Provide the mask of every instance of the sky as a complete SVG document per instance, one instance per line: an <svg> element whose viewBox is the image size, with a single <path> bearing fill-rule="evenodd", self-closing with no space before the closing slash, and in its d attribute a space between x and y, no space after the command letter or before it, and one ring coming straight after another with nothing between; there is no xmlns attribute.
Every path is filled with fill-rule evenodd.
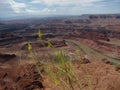
<svg viewBox="0 0 120 90"><path fill-rule="evenodd" d="M90 14L111 14L120 13L120 0L0 0L0 18L4 18L19 17L29 17L44 16L61 15L73 15Z"/></svg>

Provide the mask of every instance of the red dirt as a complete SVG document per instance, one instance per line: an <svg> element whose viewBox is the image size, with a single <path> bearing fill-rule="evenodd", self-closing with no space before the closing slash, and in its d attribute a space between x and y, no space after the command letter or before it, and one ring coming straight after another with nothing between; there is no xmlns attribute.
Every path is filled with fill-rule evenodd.
<svg viewBox="0 0 120 90"><path fill-rule="evenodd" d="M32 64L28 64L17 66L13 66L6 64L0 64L0 90L59 90L50 80L49 82L48 76L45 74L43 74L43 76L44 80L42 80L35 67L36 66ZM85 64L83 64L79 65L78 62L75 62L74 64L76 71L78 74L82 84L83 90L89 90L89 87L92 89L90 90L120 90L120 73L115 70L114 66L107 64L106 64L102 62L93 62ZM88 83L88 79L90 81L91 87ZM80 90L76 87L75 85L75 90Z"/></svg>

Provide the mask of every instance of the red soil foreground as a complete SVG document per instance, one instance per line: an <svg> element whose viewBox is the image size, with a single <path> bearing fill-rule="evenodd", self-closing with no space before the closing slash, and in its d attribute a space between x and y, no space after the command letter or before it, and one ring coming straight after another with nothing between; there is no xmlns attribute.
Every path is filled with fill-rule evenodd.
<svg viewBox="0 0 120 90"><path fill-rule="evenodd" d="M43 73L44 80L41 79L40 76L37 71L35 67L36 66L32 64L28 64L17 66L13 66L6 64L0 64L0 90L58 90L58 88L50 81L49 80L47 75ZM75 69L76 67L76 72L77 72L80 78L83 89L84 90L89 90L89 87L87 79L84 78L88 76L88 78L91 84L90 88L93 90L120 90L120 73L117 71L116 71L114 66L107 64L106 64L102 62L93 62L91 63L78 65L78 63L74 63ZM75 88L75 90L80 90L77 88Z"/></svg>

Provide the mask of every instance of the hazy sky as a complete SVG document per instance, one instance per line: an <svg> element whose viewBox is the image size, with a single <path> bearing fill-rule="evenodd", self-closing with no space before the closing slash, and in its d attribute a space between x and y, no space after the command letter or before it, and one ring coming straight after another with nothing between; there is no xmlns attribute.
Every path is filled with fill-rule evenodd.
<svg viewBox="0 0 120 90"><path fill-rule="evenodd" d="M120 13L120 0L0 0L0 18L14 17L19 16L23 17L24 15L24 17L31 16L35 16L52 15L73 15L90 14L95 14L112 13Z"/></svg>

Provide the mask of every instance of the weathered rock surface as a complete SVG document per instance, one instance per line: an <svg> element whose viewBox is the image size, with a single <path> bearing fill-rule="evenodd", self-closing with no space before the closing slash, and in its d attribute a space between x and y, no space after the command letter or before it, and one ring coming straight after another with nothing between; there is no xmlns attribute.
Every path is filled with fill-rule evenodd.
<svg viewBox="0 0 120 90"><path fill-rule="evenodd" d="M15 54L0 54L0 62L4 63L5 62L9 61L17 57L16 56Z"/></svg>
<svg viewBox="0 0 120 90"><path fill-rule="evenodd" d="M0 90L33 90L37 89L42 90L44 87L42 83L42 80L39 74L36 70L35 65L31 65L29 64L27 65L21 66L17 67L19 66L9 68L5 68L1 67L0 70ZM5 65L6 64L2 65L5 66Z"/></svg>

